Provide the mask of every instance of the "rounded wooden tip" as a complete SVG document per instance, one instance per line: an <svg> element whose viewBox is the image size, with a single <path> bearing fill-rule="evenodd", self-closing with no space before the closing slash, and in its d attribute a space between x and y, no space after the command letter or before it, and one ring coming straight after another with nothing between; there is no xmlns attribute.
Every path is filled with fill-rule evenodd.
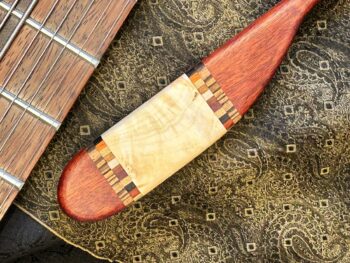
<svg viewBox="0 0 350 263"><path fill-rule="evenodd" d="M120 211L125 208L121 201L107 181L99 171L85 149L79 152L67 165L64 170L60 179L58 187L58 200L61 207L67 215L79 221L95 221L104 219Z"/></svg>

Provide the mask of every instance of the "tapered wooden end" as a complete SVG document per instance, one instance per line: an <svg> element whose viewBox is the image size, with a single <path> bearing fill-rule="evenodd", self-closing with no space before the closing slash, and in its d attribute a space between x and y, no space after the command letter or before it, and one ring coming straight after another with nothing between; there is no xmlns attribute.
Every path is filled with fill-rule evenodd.
<svg viewBox="0 0 350 263"><path fill-rule="evenodd" d="M319 0L283 0L278 5L204 60L203 64L179 78L141 107L102 135L88 151L81 151L67 166L63 174L59 188L59 201L64 211L69 215L81 221L92 221L101 219L118 212L144 196L204 151L224 135L230 127L237 123L244 113L251 107L279 66L303 18Z"/></svg>
<svg viewBox="0 0 350 263"><path fill-rule="evenodd" d="M283 0L268 12L259 18L244 30L203 60L204 64L211 73L241 115L245 114L263 91L265 87L274 75L286 53L301 23L305 16L320 0Z"/></svg>
<svg viewBox="0 0 350 263"><path fill-rule="evenodd" d="M58 187L58 200L64 212L71 217L80 221L95 221L103 219L116 213L125 208L125 207L116 194L97 168L95 163L91 159L86 150L82 150L68 163L63 172Z"/></svg>

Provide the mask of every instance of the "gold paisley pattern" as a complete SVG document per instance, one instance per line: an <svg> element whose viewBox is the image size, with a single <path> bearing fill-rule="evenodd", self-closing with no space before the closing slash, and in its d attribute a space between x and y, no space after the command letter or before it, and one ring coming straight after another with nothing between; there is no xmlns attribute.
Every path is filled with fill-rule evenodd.
<svg viewBox="0 0 350 263"><path fill-rule="evenodd" d="M59 208L56 198L56 190L58 179L65 164L79 148L87 146L104 131L190 68L194 66L205 56L277 2L277 0L195 0L142 0L137 5L74 108L37 166L17 201L18 205L43 224L69 242L99 257L122 262L315 262L350 262L350 228L350 65L349 58L350 26L349 22L350 4L347 0L320 1L319 5L307 18L280 69L262 97L241 121L220 141L150 194L119 215L97 223L79 223L67 217Z"/></svg>

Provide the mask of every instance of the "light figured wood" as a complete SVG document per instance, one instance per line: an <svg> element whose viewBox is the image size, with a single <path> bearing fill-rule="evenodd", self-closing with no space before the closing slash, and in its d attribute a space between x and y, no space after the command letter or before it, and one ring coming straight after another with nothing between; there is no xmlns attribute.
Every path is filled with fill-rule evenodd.
<svg viewBox="0 0 350 263"><path fill-rule="evenodd" d="M140 192L142 197L197 156L222 136L232 125L236 123L247 110L251 107L278 67L294 37L301 22L318 0L283 0L250 26L204 60L205 70L201 67L189 72L190 80L183 76L104 134L94 147L80 152L67 166L61 177L59 191L59 200L63 209L71 216L80 220L97 220L118 212L130 203L131 199L137 200L140 196L132 193L135 188ZM110 200L114 197L117 201L104 203L104 212L99 206L99 202L93 201L109 191L98 183L103 176L109 184L108 190L114 189L114 193L110 193ZM81 169L94 172L89 176L90 182L85 182L80 173ZM81 197L80 192L90 193ZM96 191L92 192L92 186Z"/></svg>
<svg viewBox="0 0 350 263"><path fill-rule="evenodd" d="M101 136L116 158L125 170L141 193L145 195L204 151L227 132L223 125L186 75L183 75L174 82L113 127Z"/></svg>
<svg viewBox="0 0 350 263"><path fill-rule="evenodd" d="M63 172L58 189L58 199L63 210L71 217L81 221L93 221L105 218L122 210L151 191L160 184L204 151L227 132L225 125L215 112L208 92L201 94L199 86L200 79L183 75L155 96L98 138L93 146L78 153L66 167ZM203 82L203 87L207 85Z"/></svg>

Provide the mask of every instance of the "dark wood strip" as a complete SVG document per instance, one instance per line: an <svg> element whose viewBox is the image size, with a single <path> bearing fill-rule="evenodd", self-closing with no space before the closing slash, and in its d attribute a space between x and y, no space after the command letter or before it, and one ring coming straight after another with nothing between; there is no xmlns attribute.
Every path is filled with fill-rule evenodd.
<svg viewBox="0 0 350 263"><path fill-rule="evenodd" d="M29 102L35 107L49 115L61 121L67 113L84 86L87 80L92 73L94 69L92 65L55 42L51 41L46 35L39 34L9 81L4 82L10 75L20 58L34 38L35 30L26 25L8 52L0 65L0 85L23 100ZM0 118L5 109L0 109ZM47 51L43 50L47 45Z"/></svg>
<svg viewBox="0 0 350 263"><path fill-rule="evenodd" d="M0 126L0 167L4 168L9 173L18 177L19 178L24 180L28 177L29 173L41 155L47 144L55 132L55 129L28 113L23 114L23 110L15 105L13 105L9 113L1 123ZM18 123L17 129L13 129L14 125Z"/></svg>
<svg viewBox="0 0 350 263"><path fill-rule="evenodd" d="M11 203L7 200L13 200L16 195L17 195L18 191L18 190L7 183L4 180L0 179L0 219L3 217L6 211Z"/></svg>
<svg viewBox="0 0 350 263"><path fill-rule="evenodd" d="M62 121L94 70L94 66L56 41L51 41L47 35L34 29L30 26L24 25L0 64L0 85L23 100L50 116ZM54 134L56 130L13 103L9 110L10 102L0 95L0 125L0 167L6 170L11 174L25 181L34 166ZM58 31L67 41L73 35L73 42L81 49L87 39L86 48L94 55L100 57L112 40L135 2L131 1L127 8L123 8L127 0L117 1L113 0L109 12L103 14L102 9L107 0L95 1L90 10L82 22L81 26L77 26L83 11L91 1L87 0L79 0L67 17L62 26ZM45 25L53 32L57 30L60 23L69 9L70 5L75 0L61 0ZM0 220L18 192L3 182L0 182ZM42 23L56 0L39 0L30 17L39 23ZM20 9L22 10L31 0L22 0ZM99 20L102 26L96 26L96 31L92 30ZM7 195L6 203L1 207L2 202ZM13 134L12 129L18 122ZM25 55L22 62L21 58L24 53ZM7 0L7 4L12 2Z"/></svg>

